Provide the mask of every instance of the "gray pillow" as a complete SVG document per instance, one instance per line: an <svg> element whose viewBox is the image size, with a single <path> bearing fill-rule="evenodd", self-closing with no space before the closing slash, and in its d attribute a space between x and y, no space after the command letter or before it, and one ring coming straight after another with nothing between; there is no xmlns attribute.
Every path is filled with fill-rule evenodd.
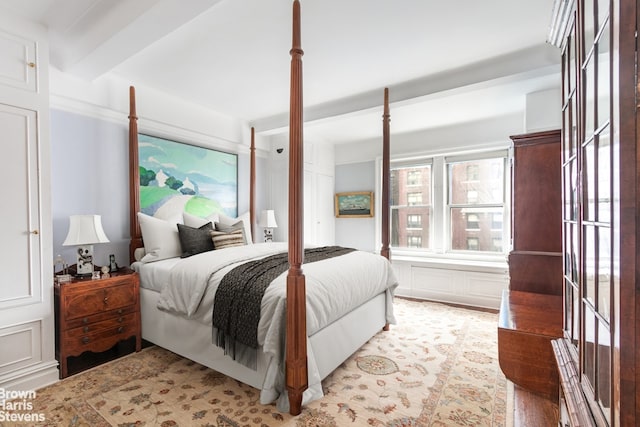
<svg viewBox="0 0 640 427"><path fill-rule="evenodd" d="M209 251L214 250L214 245L210 234L214 227L210 221L200 227L196 228L177 223L178 233L182 251L181 258L185 258L196 254Z"/></svg>

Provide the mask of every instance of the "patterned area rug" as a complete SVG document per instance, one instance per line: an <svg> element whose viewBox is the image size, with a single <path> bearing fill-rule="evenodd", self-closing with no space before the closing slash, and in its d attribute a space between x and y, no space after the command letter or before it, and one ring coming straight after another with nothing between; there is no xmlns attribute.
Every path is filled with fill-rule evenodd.
<svg viewBox="0 0 640 427"><path fill-rule="evenodd" d="M398 325L393 325L390 331L377 334L323 382L325 397L306 406L301 415L295 417L278 412L273 405L260 405L259 391L158 347L152 347L71 377L38 391L29 412L44 415L44 421L24 424L13 422L0 425L81 426L348 426L506 426L506 381L497 364L497 314L462 309L435 303L410 301L398 298L395 302Z"/></svg>

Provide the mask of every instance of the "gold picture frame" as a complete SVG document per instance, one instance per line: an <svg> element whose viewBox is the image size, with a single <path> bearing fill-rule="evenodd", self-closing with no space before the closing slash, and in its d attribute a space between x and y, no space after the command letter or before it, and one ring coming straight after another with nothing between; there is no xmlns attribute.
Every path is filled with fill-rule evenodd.
<svg viewBox="0 0 640 427"><path fill-rule="evenodd" d="M358 192L344 192L335 194L335 214L336 218L366 218L374 216L374 193L369 191L360 191Z"/></svg>

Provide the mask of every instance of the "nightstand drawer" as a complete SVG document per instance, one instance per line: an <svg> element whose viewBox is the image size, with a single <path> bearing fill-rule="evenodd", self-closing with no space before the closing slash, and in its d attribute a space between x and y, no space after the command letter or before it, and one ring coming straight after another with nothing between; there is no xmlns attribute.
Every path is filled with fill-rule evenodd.
<svg viewBox="0 0 640 427"><path fill-rule="evenodd" d="M115 310L104 312L83 317L78 317L74 319L70 319L66 320L64 325L61 325L62 330L66 330L83 327L85 326L115 318L120 318L136 311L136 305L132 305L130 306L122 307Z"/></svg>
<svg viewBox="0 0 640 427"><path fill-rule="evenodd" d="M137 333L137 324L133 321L119 326L88 333L70 335L67 331L62 337L64 345L67 350L67 355L78 355L86 351L99 352L107 350L120 341Z"/></svg>
<svg viewBox="0 0 640 427"><path fill-rule="evenodd" d="M112 316L105 320L88 323L82 326L73 328L63 332L63 339L65 339L96 332L106 329L115 328L135 322L136 318L135 313L133 313L133 307L129 307L130 314L125 314L114 317Z"/></svg>
<svg viewBox="0 0 640 427"><path fill-rule="evenodd" d="M83 317L87 317L96 314L128 306L135 305L137 300L136 289L127 283L120 285L105 287L94 292L80 292L76 293L72 292L66 295L63 303L66 311L66 319L70 320Z"/></svg>

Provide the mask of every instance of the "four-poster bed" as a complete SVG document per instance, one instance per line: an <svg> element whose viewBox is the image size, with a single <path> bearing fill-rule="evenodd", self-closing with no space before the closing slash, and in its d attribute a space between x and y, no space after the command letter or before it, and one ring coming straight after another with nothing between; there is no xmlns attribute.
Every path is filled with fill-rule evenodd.
<svg viewBox="0 0 640 427"><path fill-rule="evenodd" d="M397 284L388 259L388 209L383 208L383 256L357 251L332 258L304 264L305 252L303 233L303 156L302 51L300 41L300 6L298 0L293 1L293 40L291 52L291 96L290 115L288 243L268 243L218 249L186 258L169 258L151 262L134 262L133 266L141 275L142 334L143 338L261 390L262 403L277 401L279 409L298 415L303 403L323 396L320 381L330 373L371 337L394 321L392 299ZM288 269L271 282L262 298L258 338L260 345L253 368L229 357L211 341L211 310L213 297L222 286L217 282L241 261L266 258L275 252L287 250ZM138 134L135 89L131 86L129 124L131 261L137 260L136 252L144 247L141 220L150 221L140 214ZM252 230L255 222L255 131L251 128L250 220ZM384 136L383 163L388 169L388 92L385 88ZM342 299L346 301L341 311L322 311L328 306L336 306ZM339 291L348 293L331 302L327 297ZM383 191L388 192L388 172L383 177ZM201 279L192 284L192 270ZM388 195L383 194L383 207L388 205ZM327 271L337 283L328 283ZM201 266L202 259L207 263L206 268Z"/></svg>

